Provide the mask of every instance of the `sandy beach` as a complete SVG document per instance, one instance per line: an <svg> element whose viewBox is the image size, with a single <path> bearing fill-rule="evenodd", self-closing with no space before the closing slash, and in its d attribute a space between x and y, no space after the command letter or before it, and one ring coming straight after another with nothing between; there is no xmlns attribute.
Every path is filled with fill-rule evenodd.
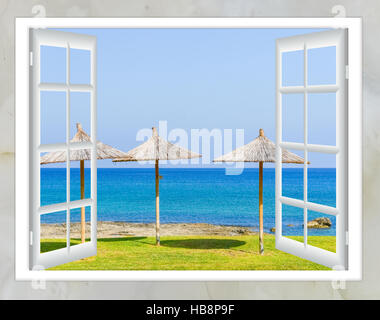
<svg viewBox="0 0 380 320"><path fill-rule="evenodd" d="M235 226L225 226L202 223L181 223L177 224L161 224L160 226L161 236L199 235L216 235L225 236L248 235L256 234L247 227ZM106 238L130 236L155 236L155 223L137 223L115 222L108 222L98 221L97 226L97 234L98 238ZM41 224L41 238L66 238L66 224ZM72 238L80 238L80 223L72 223L70 228ZM86 237L90 237L90 224L86 223Z"/></svg>

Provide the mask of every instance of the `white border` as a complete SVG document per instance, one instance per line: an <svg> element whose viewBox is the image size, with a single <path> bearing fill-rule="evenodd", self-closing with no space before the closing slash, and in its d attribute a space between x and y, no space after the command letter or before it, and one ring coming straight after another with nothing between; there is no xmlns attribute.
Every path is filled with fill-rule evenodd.
<svg viewBox="0 0 380 320"><path fill-rule="evenodd" d="M15 99L16 124L15 135L15 196L15 235L16 244L15 249L15 270L16 280L42 280L103 281L120 281L124 280L135 281L241 281L288 281L297 280L308 281L361 280L362 274L362 23L361 18L16 18L15 29L15 60L16 64ZM348 28L349 77L348 96L349 116L348 123L349 186L348 190L349 208L348 226L349 230L349 269L345 271L30 271L28 267L29 243L29 134L29 74L24 71L29 70L29 28L48 28L195 28Z"/></svg>

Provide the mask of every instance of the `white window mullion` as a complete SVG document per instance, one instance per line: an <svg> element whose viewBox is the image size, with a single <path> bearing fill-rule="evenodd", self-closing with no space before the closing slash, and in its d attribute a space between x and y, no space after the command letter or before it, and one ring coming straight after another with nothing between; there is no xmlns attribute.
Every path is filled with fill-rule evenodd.
<svg viewBox="0 0 380 320"><path fill-rule="evenodd" d="M68 203L66 202L62 202L64 203L60 203L48 205L42 206L37 209L37 214L41 215L44 214L52 213L62 211L67 210L68 206Z"/></svg>
<svg viewBox="0 0 380 320"><path fill-rule="evenodd" d="M65 151L66 153L67 149L68 145L69 145L70 150L91 149L92 145L93 145L92 142L75 142L73 143L68 143L70 144L65 143L49 144L45 144L38 146L38 150L40 153L43 152L61 151ZM70 90L66 90L66 99L70 98L68 91ZM70 92L71 94L71 89Z"/></svg>
<svg viewBox="0 0 380 320"><path fill-rule="evenodd" d="M92 142L74 142L69 144L70 150L74 150L89 149L93 146ZM71 91L70 92L71 94Z"/></svg>
<svg viewBox="0 0 380 320"><path fill-rule="evenodd" d="M91 140L92 144L91 151L91 197L94 202L91 208L91 243L95 243L95 249L96 251L97 231L97 98L97 94L96 90L91 90ZM91 88L97 88L97 72L96 63L97 57L96 42L92 42L91 67Z"/></svg>
<svg viewBox="0 0 380 320"><path fill-rule="evenodd" d="M306 204L308 200L308 187L307 189L308 183L308 152L307 148L308 144L308 95L307 90L308 68L307 51L307 47L305 43L304 48L304 90L305 88L304 95L304 120L303 118L304 124L304 164L303 169L304 177L303 181L304 187L304 201L305 205L303 210L304 218L304 227L303 225L304 233L304 246L307 247L307 241L308 231L307 227L308 217L308 211L306 207Z"/></svg>
<svg viewBox="0 0 380 320"><path fill-rule="evenodd" d="M69 87L72 92L90 92L94 89L92 85L80 84L70 84L70 85L66 83L40 83L39 85L39 89L45 91L66 91Z"/></svg>
<svg viewBox="0 0 380 320"><path fill-rule="evenodd" d="M312 211L316 211L330 215L337 216L339 212L337 208L332 207L311 202L308 201L306 202L302 200L287 197L283 196L280 196L279 199L280 202L288 205L300 208L306 208Z"/></svg>
<svg viewBox="0 0 380 320"><path fill-rule="evenodd" d="M280 200L282 193L282 145L281 147L282 138L282 91L280 90L282 86L282 59L280 45L279 41L277 39L276 44L276 152L275 175L275 245L276 249L279 249L279 244L282 237L282 204Z"/></svg>
<svg viewBox="0 0 380 320"><path fill-rule="evenodd" d="M66 179L67 203L70 204L70 90L69 86L70 82L70 46L67 42L66 51L66 83L67 87L66 94L66 158ZM70 253L70 212L69 207L66 211L66 234L67 238L66 241L68 253Z"/></svg>
<svg viewBox="0 0 380 320"><path fill-rule="evenodd" d="M339 88L337 85L310 85L312 86L307 86L306 88L303 86L296 86L282 87L279 89L281 93L302 93L306 92L311 93L326 93L337 92Z"/></svg>
<svg viewBox="0 0 380 320"><path fill-rule="evenodd" d="M310 152L316 152L332 154L336 154L339 152L339 148L335 146L323 145L308 144L305 149ZM280 142L282 143L279 143L280 147L287 149L302 150L302 152L305 148L305 144L303 143L284 142Z"/></svg>
<svg viewBox="0 0 380 320"><path fill-rule="evenodd" d="M61 211L69 209L74 209L93 205L94 203L93 199L83 199L79 200L71 201L69 203L67 202L43 206L38 208L37 212L39 215Z"/></svg>
<svg viewBox="0 0 380 320"><path fill-rule="evenodd" d="M339 212L340 211L336 208L324 205L318 204L311 202L307 201L306 204L307 209L314 211L320 212L329 215L338 216Z"/></svg>
<svg viewBox="0 0 380 320"><path fill-rule="evenodd" d="M333 93L337 91L338 91L339 87L336 85L310 85L312 86L307 86L307 87L306 91L309 93Z"/></svg>

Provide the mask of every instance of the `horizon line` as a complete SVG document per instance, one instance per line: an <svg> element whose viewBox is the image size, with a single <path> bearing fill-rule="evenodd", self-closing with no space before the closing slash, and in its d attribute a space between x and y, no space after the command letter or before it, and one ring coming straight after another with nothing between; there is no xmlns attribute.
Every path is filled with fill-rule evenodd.
<svg viewBox="0 0 380 320"><path fill-rule="evenodd" d="M161 165L160 169L210 169L214 170L223 169L221 170L228 169L244 169L242 170L251 169L260 169L258 168L253 167L241 168L229 168L225 167L221 168L209 167L198 167L200 168L194 167L162 167ZM97 169L138 169L136 170L145 169L155 169L154 165L151 167L97 167ZM336 167L308 167L311 169L336 169ZM66 167L41 167L41 169L66 169ZM303 165L299 167L293 167L281 168L284 169L303 169ZM277 169L273 167L267 167L262 169ZM72 169L79 169L79 167L69 167ZM91 169L90 167L86 167L85 169Z"/></svg>

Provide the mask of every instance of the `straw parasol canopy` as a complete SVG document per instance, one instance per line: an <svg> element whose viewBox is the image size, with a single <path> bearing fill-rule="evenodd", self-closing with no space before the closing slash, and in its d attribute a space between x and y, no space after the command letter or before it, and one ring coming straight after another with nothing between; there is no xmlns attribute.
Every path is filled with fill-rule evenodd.
<svg viewBox="0 0 380 320"><path fill-rule="evenodd" d="M264 130L260 128L258 137L249 143L230 152L218 158L213 160L213 162L270 162L274 163L276 160L276 147L274 143L264 135ZM295 154L284 149L282 149L282 155L283 163L290 163L303 164L305 159Z"/></svg>
<svg viewBox="0 0 380 320"><path fill-rule="evenodd" d="M113 160L113 162L135 161L168 160L174 160L185 159L198 158L202 156L173 144L165 140L159 136L155 127L152 127L152 137L142 144L126 153L127 157L120 157Z"/></svg>
<svg viewBox="0 0 380 320"><path fill-rule="evenodd" d="M142 144L126 153L126 156L114 159L113 162L138 161L155 161L155 172L156 194L156 244L160 246L160 233L159 210L159 179L162 179L162 176L159 176L159 160L176 160L183 159L200 158L201 155L190 151L173 144L165 140L159 136L155 127L152 127L152 137Z"/></svg>
<svg viewBox="0 0 380 320"><path fill-rule="evenodd" d="M128 157L126 153L114 148L99 141L97 141L97 159L112 159L120 157ZM59 163L66 162L66 151L58 151L54 152L48 153L41 157L40 164ZM90 149L85 149L81 150L70 150L70 161L82 161L91 159L91 153ZM77 122L77 132L74 137L70 141L70 143L87 142L91 142L91 138L86 133L83 129L81 124Z"/></svg>
<svg viewBox="0 0 380 320"><path fill-rule="evenodd" d="M82 150L70 150L70 161L80 161L81 193L81 199L85 198L84 197L84 160L91 160L91 149L84 149ZM123 152L101 142L97 140L97 159L112 159L118 157L128 157L125 152ZM40 158L40 164L59 163L66 162L66 151L49 152ZM77 132L74 137L70 141L70 143L86 142L90 142L91 140L90 136L85 133L80 123L77 123ZM84 206L81 210L81 237L82 243L85 242L85 210Z"/></svg>
<svg viewBox="0 0 380 320"><path fill-rule="evenodd" d="M249 143L230 152L218 158L213 160L213 162L259 162L259 249L261 254L264 254L263 233L263 162L276 162L276 147L274 143L264 135L264 130L260 128L258 137ZM304 159L301 157L285 149L282 149L282 162L285 163L304 164Z"/></svg>

